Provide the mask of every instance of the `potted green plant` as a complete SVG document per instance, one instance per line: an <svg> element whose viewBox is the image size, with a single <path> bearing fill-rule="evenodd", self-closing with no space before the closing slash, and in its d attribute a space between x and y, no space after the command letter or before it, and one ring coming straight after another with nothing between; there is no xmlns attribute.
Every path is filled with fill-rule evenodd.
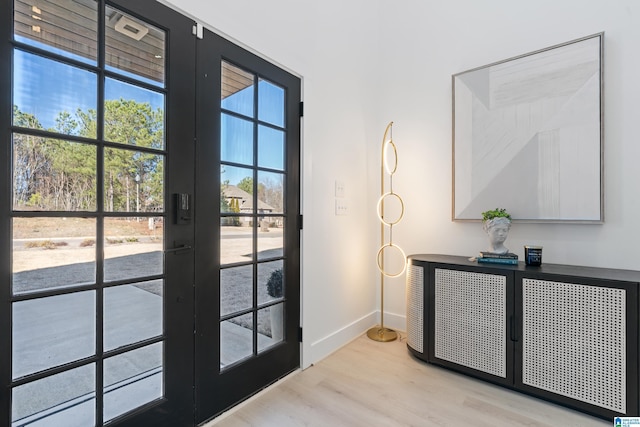
<svg viewBox="0 0 640 427"><path fill-rule="evenodd" d="M507 218L510 222L511 220L511 215L503 208L497 208L492 210L488 210L484 212L482 212L482 219L483 221L487 221L496 218Z"/></svg>
<svg viewBox="0 0 640 427"><path fill-rule="evenodd" d="M281 298L283 294L283 272L281 268L280 269L274 270L271 274L266 284L267 290L268 295L274 298Z"/></svg>
<svg viewBox="0 0 640 427"><path fill-rule="evenodd" d="M510 251L503 245L506 239L511 226L512 219L510 214L503 208L495 208L495 209L482 212L483 229L488 234L490 242L490 247L489 252L500 254L505 254Z"/></svg>
<svg viewBox="0 0 640 427"><path fill-rule="evenodd" d="M284 324L283 309L284 303L280 303L269 307L271 326L271 337L274 342L282 341L283 337L283 330ZM267 292L270 297L275 298L281 298L283 295L283 270L280 268L272 272L266 284Z"/></svg>

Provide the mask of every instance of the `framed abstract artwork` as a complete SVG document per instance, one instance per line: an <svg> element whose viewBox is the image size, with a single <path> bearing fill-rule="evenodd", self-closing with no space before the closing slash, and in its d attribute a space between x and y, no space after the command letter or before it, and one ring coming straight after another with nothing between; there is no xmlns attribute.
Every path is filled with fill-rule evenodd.
<svg viewBox="0 0 640 427"><path fill-rule="evenodd" d="M453 197L452 220L481 220L481 212L498 207L508 209L515 221L599 223L604 222L603 189L603 32L453 75Z"/></svg>

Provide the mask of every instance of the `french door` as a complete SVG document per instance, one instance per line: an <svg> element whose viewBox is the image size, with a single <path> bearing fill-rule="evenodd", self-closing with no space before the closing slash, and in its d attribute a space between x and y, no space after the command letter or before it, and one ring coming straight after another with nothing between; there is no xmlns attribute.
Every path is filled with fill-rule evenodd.
<svg viewBox="0 0 640 427"><path fill-rule="evenodd" d="M205 421L297 368L299 364L300 238L299 170L300 140L300 79L210 32L205 30L203 39L198 41L197 108L196 218L196 422Z"/></svg>
<svg viewBox="0 0 640 427"><path fill-rule="evenodd" d="M193 192L193 174L183 172L193 165L195 40L191 34L192 22L154 1L52 0L0 0L0 83L3 95L0 108L1 167L0 236L0 426L193 426L193 258L193 222L175 220L175 195Z"/></svg>
<svg viewBox="0 0 640 427"><path fill-rule="evenodd" d="M194 426L239 402L299 366L299 230L300 79L206 30L201 41L192 34L193 21L152 0L0 0L0 208L0 426L155 426Z"/></svg>

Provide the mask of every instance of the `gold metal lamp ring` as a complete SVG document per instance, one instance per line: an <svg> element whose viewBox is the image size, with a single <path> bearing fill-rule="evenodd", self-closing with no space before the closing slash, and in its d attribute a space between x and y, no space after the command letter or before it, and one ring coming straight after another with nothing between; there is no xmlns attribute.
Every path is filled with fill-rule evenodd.
<svg viewBox="0 0 640 427"><path fill-rule="evenodd" d="M383 194L379 199L377 205L377 211L378 219L384 224L389 226L397 224L403 219L405 209L403 199L397 194L391 191ZM382 212L384 200L388 197L394 197L400 202L401 209L400 213L398 217L395 221L389 221L384 219L384 212Z"/></svg>
<svg viewBox="0 0 640 427"><path fill-rule="evenodd" d="M398 246L392 243L388 243L382 246L381 246L377 254L377 262L378 268L382 274L388 277L392 278L401 276L405 272L406 268L406 256L403 250ZM401 254L403 261L403 266L401 270L397 273L390 273L386 272L383 265L382 266L383 260L383 253L386 247L395 248Z"/></svg>

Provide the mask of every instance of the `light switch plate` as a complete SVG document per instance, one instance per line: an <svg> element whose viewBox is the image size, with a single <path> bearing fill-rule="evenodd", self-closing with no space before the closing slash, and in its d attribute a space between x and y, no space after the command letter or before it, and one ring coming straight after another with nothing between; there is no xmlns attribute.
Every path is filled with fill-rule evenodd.
<svg viewBox="0 0 640 427"><path fill-rule="evenodd" d="M348 204L345 198L336 198L335 201L335 215L347 215L348 213Z"/></svg>

